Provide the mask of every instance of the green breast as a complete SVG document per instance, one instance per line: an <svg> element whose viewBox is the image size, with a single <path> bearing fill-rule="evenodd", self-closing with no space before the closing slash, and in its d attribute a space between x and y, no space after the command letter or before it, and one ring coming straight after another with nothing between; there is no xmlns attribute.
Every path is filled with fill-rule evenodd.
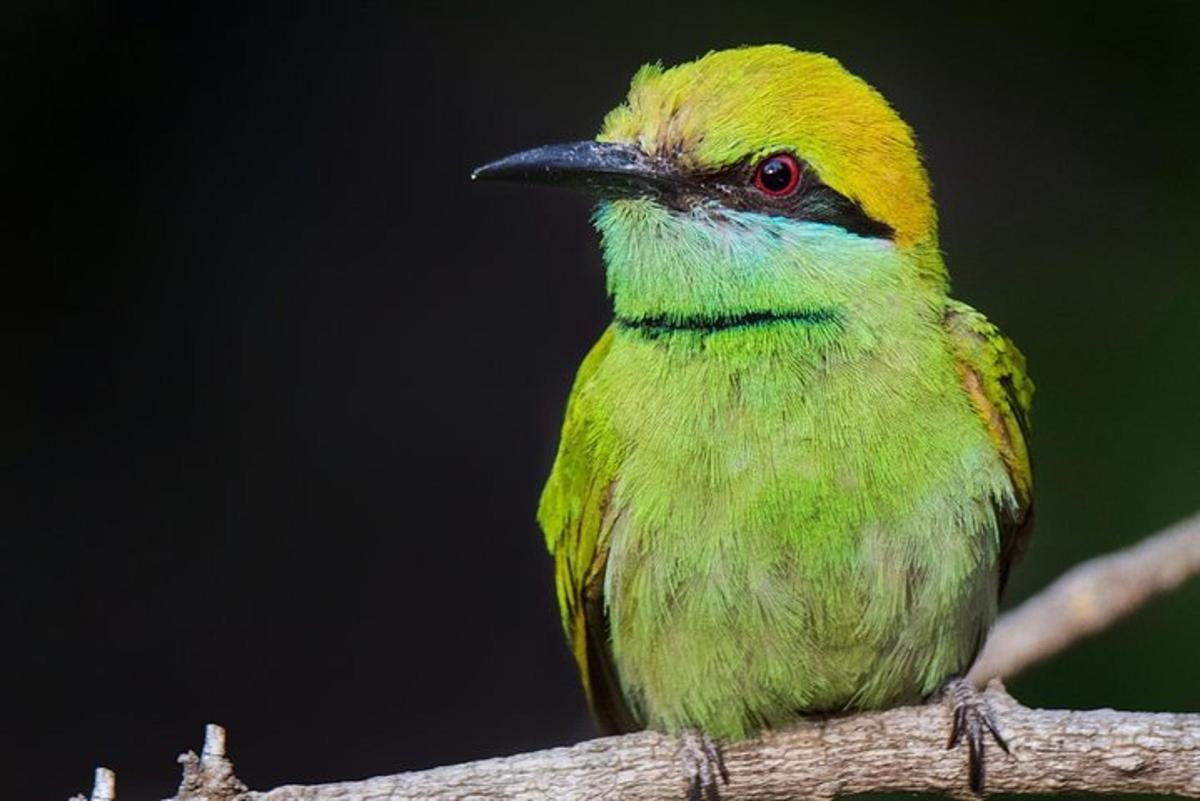
<svg viewBox="0 0 1200 801"><path fill-rule="evenodd" d="M614 522L605 583L614 657L628 701L646 724L671 731L694 727L730 739L786 723L805 711L874 707L919 699L967 665L995 613L997 533L994 505L1011 494L1008 476L960 386L940 325L913 300L913 307L893 309L886 340L835 316L746 326L712 333L617 330L611 349L575 400L615 461Z"/></svg>

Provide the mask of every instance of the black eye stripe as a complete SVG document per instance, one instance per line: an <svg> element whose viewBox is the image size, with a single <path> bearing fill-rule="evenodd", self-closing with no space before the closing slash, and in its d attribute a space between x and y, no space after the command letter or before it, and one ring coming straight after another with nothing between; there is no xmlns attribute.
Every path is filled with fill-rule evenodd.
<svg viewBox="0 0 1200 801"><path fill-rule="evenodd" d="M715 200L723 206L734 210L758 212L836 226L862 237L892 239L896 234L890 226L869 216L858 203L825 184L811 167L800 158L795 157L800 171L797 188L781 196L771 196L755 186L755 173L759 163L747 160L715 172L691 172L680 174L677 180L678 192L664 200L677 208L686 210L707 200Z"/></svg>

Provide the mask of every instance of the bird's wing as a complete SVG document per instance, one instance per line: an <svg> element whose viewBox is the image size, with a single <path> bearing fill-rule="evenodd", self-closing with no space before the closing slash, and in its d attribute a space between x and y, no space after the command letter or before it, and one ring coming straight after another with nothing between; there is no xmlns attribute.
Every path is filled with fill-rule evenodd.
<svg viewBox="0 0 1200 801"><path fill-rule="evenodd" d="M985 423L992 442L998 450L1008 471L1014 491L1014 502L996 509L1001 523L1000 572L1000 590L1003 591L1011 566L1022 551L1032 531L1032 473L1027 441L1033 384L1026 373L1024 357L1014 344L980 313L965 304L949 301L944 322L950 337L963 387Z"/></svg>
<svg viewBox="0 0 1200 801"><path fill-rule="evenodd" d="M611 503L615 474L609 452L605 447L580 399L582 389L591 380L610 347L614 331L610 328L605 332L582 363L569 399L555 463L541 499L537 515L555 564L556 588L564 629L577 662L588 701L599 728L605 735L639 729L622 694L612 657L603 588L611 532L616 512Z"/></svg>

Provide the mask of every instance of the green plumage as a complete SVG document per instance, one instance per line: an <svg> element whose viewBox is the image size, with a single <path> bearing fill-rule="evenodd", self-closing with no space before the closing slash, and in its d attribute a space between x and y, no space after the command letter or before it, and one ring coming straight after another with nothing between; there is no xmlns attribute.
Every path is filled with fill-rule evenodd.
<svg viewBox="0 0 1200 801"><path fill-rule="evenodd" d="M727 65L694 75L652 69L637 79L629 104L611 117L605 137L631 144L687 175L687 194L641 188L601 204L597 214L616 319L584 361L571 394L557 457L538 514L553 556L563 620L596 716L608 732L649 726L672 732L693 728L726 740L787 723L807 712L881 707L920 700L969 667L995 615L1004 575L1029 520L1030 476L1024 438L1030 389L1018 351L973 309L949 299L925 178L913 154L895 175L879 172L891 152L910 153L912 136L881 98L829 60L776 47L739 51L735 78ZM839 178L801 186L821 203L778 200L740 187L736 157L750 165L782 149ZM860 123L772 131L770 120L736 120L740 137L764 130L762 140L720 138L736 115L791 102L795 92L772 99L779 86L822 87L811 108L835 116L861 105ZM875 218L891 237L859 233L844 202ZM703 143L741 141L742 151L723 144L719 164L697 161ZM699 71L715 54L679 70Z"/></svg>
<svg viewBox="0 0 1200 801"><path fill-rule="evenodd" d="M804 711L878 707L919 700L968 666L995 614L1002 521L996 509L1012 514L1019 504L1006 466L962 383L948 316L975 314L922 283L921 259L829 227L797 226L806 257L774 243L755 252L761 231L747 230L746 261L778 259L799 286L781 295L833 313L827 320L754 324L713 332L649 333L615 324L584 363L572 394L558 458L543 497L539 518L560 561L560 597L570 597L582 574L593 569L601 599L585 615L606 614L609 647L620 687L600 688L609 704L621 698L632 720L671 731L695 727L719 738L734 738L788 722ZM619 316L626 287L644 304L659 283L666 288L713 286L749 267L735 260L683 260L677 239L660 229L660 242L677 257L634 261L622 237L639 235L638 222L611 208L600 215ZM655 309L677 302L677 312L704 311L710 299L703 296L655 299ZM766 285L778 287L783 280L761 262L753 267ZM679 236L702 236L695 220L677 222ZM591 564L606 551L603 570ZM852 291L839 291L853 273Z"/></svg>

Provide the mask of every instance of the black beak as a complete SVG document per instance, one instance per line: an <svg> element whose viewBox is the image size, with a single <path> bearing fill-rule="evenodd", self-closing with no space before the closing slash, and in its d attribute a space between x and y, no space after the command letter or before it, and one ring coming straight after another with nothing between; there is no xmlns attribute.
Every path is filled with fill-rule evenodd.
<svg viewBox="0 0 1200 801"><path fill-rule="evenodd" d="M655 193L671 188L669 168L663 162L652 159L634 147L622 144L588 141L545 146L517 153L479 167L472 172L472 180L503 180L552 185L581 189L603 197L616 197Z"/></svg>

